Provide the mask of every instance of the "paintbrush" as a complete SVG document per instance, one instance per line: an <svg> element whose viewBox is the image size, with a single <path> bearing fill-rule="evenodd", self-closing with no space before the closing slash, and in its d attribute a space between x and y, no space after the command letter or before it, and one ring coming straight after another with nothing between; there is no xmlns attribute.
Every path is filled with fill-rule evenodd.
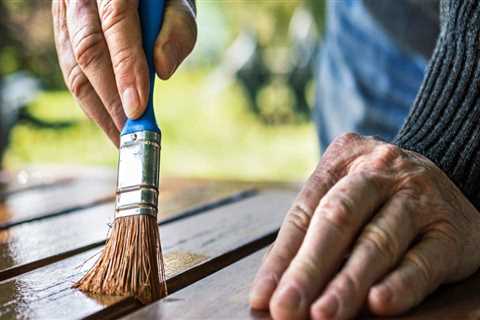
<svg viewBox="0 0 480 320"><path fill-rule="evenodd" d="M143 44L148 64L150 87L147 108L143 116L136 120L128 119L122 131L120 146L115 216L109 238L99 259L95 264L74 286L81 290L92 293L120 296L134 296L144 303L150 302L166 295L166 285L157 218L161 133L156 123L153 108L153 96L155 73L153 58L154 44L163 20L164 0L140 0L139 12L142 29Z"/></svg>

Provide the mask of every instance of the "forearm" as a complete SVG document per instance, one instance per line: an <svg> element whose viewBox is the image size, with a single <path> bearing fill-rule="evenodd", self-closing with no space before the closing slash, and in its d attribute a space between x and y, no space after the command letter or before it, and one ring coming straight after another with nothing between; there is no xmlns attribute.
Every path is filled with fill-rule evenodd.
<svg viewBox="0 0 480 320"><path fill-rule="evenodd" d="M480 5L478 1L472 0L459 1L453 0L442 0L442 17L443 25L441 34L421 88L407 120L395 139L394 143L405 149L413 150L429 158L439 166L457 185L477 208L480 208L480 189L477 185L480 181L480 24Z"/></svg>

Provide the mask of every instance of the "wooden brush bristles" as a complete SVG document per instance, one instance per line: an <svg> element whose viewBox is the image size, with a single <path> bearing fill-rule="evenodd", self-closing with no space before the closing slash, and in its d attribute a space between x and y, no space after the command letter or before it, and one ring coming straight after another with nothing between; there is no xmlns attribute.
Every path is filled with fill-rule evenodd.
<svg viewBox="0 0 480 320"><path fill-rule="evenodd" d="M118 296L134 296L143 303L148 303L166 296L167 292L165 274L161 249L159 231L156 219L146 215L139 215L118 218L114 220L111 234L99 259L95 264L74 286L85 292Z"/></svg>

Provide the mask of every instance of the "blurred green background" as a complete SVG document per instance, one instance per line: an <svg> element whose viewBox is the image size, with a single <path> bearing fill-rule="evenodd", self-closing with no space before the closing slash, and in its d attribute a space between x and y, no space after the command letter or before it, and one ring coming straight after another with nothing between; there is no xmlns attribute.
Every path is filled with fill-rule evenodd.
<svg viewBox="0 0 480 320"><path fill-rule="evenodd" d="M314 167L319 155L314 126L309 120L314 98L312 64L302 65L313 54L311 49L317 47L323 19L323 1L304 2L297 0L269 0L261 1L239 0L220 1L210 0L197 0L199 35L195 50L173 77L166 82L157 80L155 97L156 115L163 132L161 175L175 176L225 178L256 180L302 180ZM64 86L54 52L49 1L24 1L6 0L0 5L2 39L0 45L0 75L4 77L24 69L41 82L41 91L26 104L25 112L36 119L50 123L72 121L73 125L64 128L40 127L30 121L20 121L13 128L3 162L6 169L16 169L34 164L70 164L116 166L117 151L95 124L88 120Z"/></svg>

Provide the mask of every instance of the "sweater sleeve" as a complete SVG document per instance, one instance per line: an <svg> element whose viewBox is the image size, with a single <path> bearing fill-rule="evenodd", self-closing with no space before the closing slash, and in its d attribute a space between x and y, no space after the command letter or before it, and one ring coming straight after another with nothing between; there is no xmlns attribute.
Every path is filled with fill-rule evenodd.
<svg viewBox="0 0 480 320"><path fill-rule="evenodd" d="M480 210L480 0L441 0L441 13L442 29L422 85L408 117L402 128L392 142L403 148L417 152L427 157L439 166L462 191L475 206Z"/></svg>

